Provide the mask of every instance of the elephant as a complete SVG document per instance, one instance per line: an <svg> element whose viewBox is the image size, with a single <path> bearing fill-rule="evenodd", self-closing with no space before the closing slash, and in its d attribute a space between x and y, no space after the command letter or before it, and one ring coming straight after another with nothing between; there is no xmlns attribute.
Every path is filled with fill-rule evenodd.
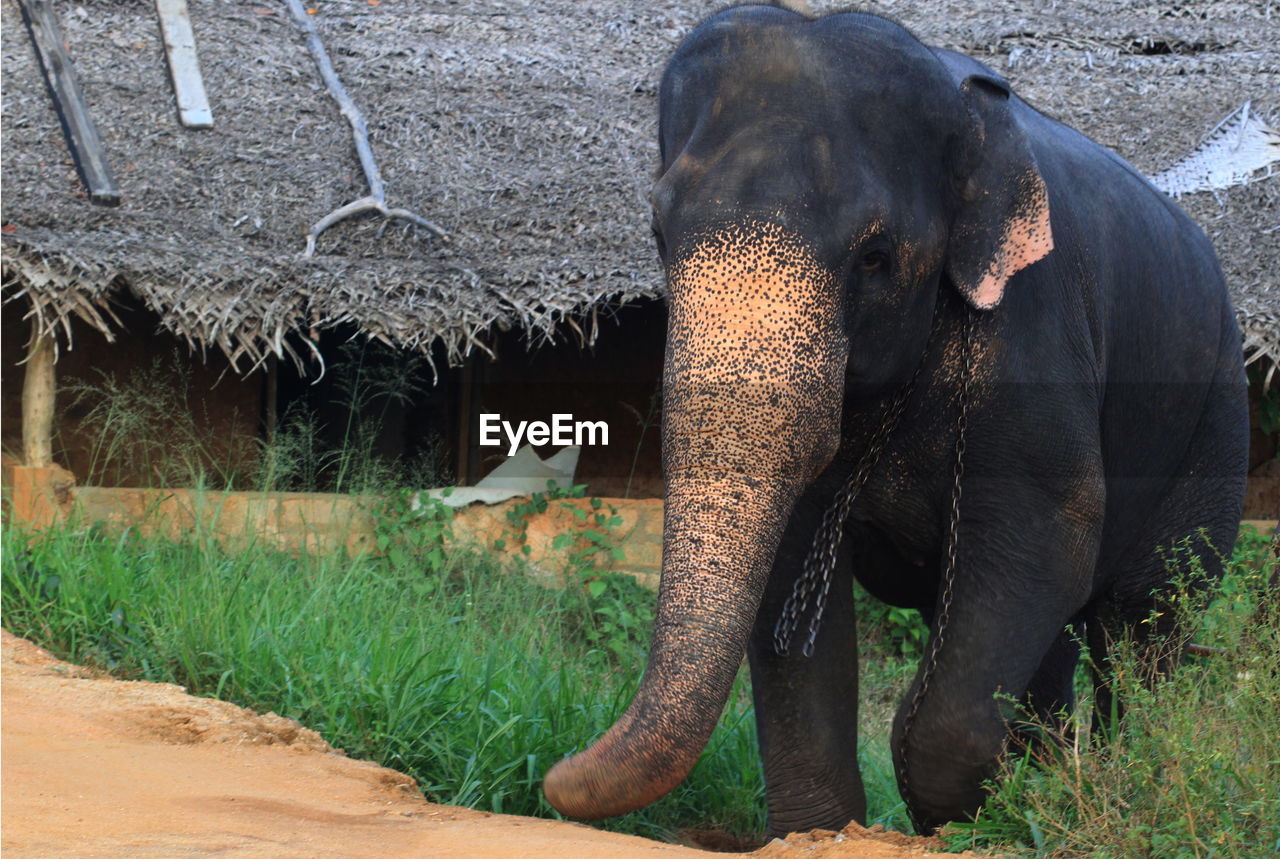
<svg viewBox="0 0 1280 859"><path fill-rule="evenodd" d="M1205 581L1219 574L1242 515L1249 424L1241 337L1213 246L1186 214L1120 157L1018 98L998 73L965 55L925 45L895 21L854 11L814 17L766 4L719 11L686 36L665 67L658 93L661 171L651 194L654 232L667 279L668 330L663 377L664 552L651 649L634 701L600 740L551 767L542 786L550 804L567 816L592 820L640 808L672 790L692 769L723 709L744 653L749 661L771 834L842 826L867 814L857 757L858 660L852 581L889 604L918 609L931 627L926 653L892 728L895 773L912 818L921 832L974 815L1008 745L1017 704L1050 719L1072 703L1072 678L1083 647L1103 666L1109 643L1127 630L1173 633L1169 612L1144 625L1172 587L1162 548L1187 538L1201 552ZM825 605L809 654L776 638L828 508L871 451L874 462L829 542Z"/></svg>

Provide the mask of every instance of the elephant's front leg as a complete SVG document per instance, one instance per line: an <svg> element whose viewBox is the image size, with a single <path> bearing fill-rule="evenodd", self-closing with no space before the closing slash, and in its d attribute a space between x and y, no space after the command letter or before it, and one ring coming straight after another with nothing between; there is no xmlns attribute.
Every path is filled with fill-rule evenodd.
<svg viewBox="0 0 1280 859"><path fill-rule="evenodd" d="M795 631L787 657L775 653L774 628L802 567L822 512L807 496L800 500L785 532L756 621L749 652L758 733L766 784L770 834L774 836L817 828L841 829L851 820L865 821L865 795L857 764L857 649L850 562L845 550L838 558L812 658L801 652L808 635L808 617L804 618Z"/></svg>
<svg viewBox="0 0 1280 859"><path fill-rule="evenodd" d="M962 507L953 595L946 609L936 611L924 660L895 720L892 742L899 785L919 831L928 832L947 822L972 817L986 797L982 781L994 775L1018 705L1030 689L1043 697L1070 681L1069 665L1050 665L1065 655L1051 652L1064 645L1062 628L1084 605L1097 556L1103 504L1102 482L1082 479L1070 489L1076 508L1063 503L1064 493L1047 493L1042 485L1020 485L975 475Z"/></svg>

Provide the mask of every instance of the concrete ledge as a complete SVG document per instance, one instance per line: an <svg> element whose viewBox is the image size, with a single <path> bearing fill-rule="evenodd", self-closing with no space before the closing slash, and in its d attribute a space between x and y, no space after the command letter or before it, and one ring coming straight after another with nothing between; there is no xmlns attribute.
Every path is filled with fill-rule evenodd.
<svg viewBox="0 0 1280 859"><path fill-rule="evenodd" d="M98 524L116 534L131 528L141 534L175 538L203 532L232 550L257 544L291 552L377 552L376 520L383 498L316 493L280 493L77 487L71 473L58 467L34 468L4 462L5 518L36 530L69 520ZM663 503L660 499L545 499L545 504L533 505L529 496L519 496L494 504L479 502L453 509L444 549L472 547L521 557L547 581L562 581L567 573L583 569L630 574L647 587L657 588L662 557ZM1275 533L1276 520L1245 520L1263 534Z"/></svg>
<svg viewBox="0 0 1280 859"><path fill-rule="evenodd" d="M206 490L76 487L73 475L61 468L30 468L6 462L4 472L6 518L36 530L67 521L97 524L116 534L131 529L140 534L178 538L196 533L208 535L232 551L256 544L291 552L377 552L377 512L385 501L381 497L309 493L226 492ZM445 549L474 547L522 558L544 577L558 581L577 568L630 574L646 586L657 588L662 552L662 500L545 498L545 504L533 505L529 496L519 496L492 505L479 502L449 511Z"/></svg>
<svg viewBox="0 0 1280 859"><path fill-rule="evenodd" d="M7 520L17 523L23 523L34 529L44 528L64 519L72 508L75 491L75 478L70 472L57 466L39 467L30 467L18 465L6 459L2 467L3 497L3 511Z"/></svg>

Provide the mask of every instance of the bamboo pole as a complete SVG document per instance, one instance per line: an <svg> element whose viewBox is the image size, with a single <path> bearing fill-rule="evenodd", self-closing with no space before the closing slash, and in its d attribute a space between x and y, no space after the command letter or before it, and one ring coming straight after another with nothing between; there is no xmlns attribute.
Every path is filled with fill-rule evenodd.
<svg viewBox="0 0 1280 859"><path fill-rule="evenodd" d="M26 465L34 467L47 467L52 465L52 438L56 383L54 359L54 343L51 335L41 332L35 332L25 363L26 367L22 395L22 426L24 457Z"/></svg>

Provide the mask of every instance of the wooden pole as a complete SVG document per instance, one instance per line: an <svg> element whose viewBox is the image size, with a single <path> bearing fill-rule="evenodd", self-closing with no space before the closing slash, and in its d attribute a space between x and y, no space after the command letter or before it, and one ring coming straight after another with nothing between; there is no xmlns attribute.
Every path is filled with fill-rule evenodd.
<svg viewBox="0 0 1280 859"><path fill-rule="evenodd" d="M87 107L85 97L68 53L50 0L19 0L19 4L65 136L73 161L88 192L90 203L107 206L118 206L121 201L120 191L106 158L106 152Z"/></svg>
<svg viewBox="0 0 1280 859"><path fill-rule="evenodd" d="M41 332L35 332L25 364L25 372L22 396L22 427L25 465L35 467L47 467L52 465L52 438L56 383L54 360L54 344L52 336Z"/></svg>
<svg viewBox="0 0 1280 859"><path fill-rule="evenodd" d="M278 427L278 404L279 374L278 357L274 354L270 354L267 359L264 400L264 417L266 441L270 445L274 445L277 437Z"/></svg>
<svg viewBox="0 0 1280 859"><path fill-rule="evenodd" d="M156 6L170 71L170 76L178 109L180 122L185 126L193 128L212 128L213 120L199 65L195 41L187 0L156 0Z"/></svg>
<svg viewBox="0 0 1280 859"><path fill-rule="evenodd" d="M472 486L471 423L473 406L472 402L476 359L471 355L464 359L460 374L460 384L458 418L457 466L455 478L457 486Z"/></svg>

